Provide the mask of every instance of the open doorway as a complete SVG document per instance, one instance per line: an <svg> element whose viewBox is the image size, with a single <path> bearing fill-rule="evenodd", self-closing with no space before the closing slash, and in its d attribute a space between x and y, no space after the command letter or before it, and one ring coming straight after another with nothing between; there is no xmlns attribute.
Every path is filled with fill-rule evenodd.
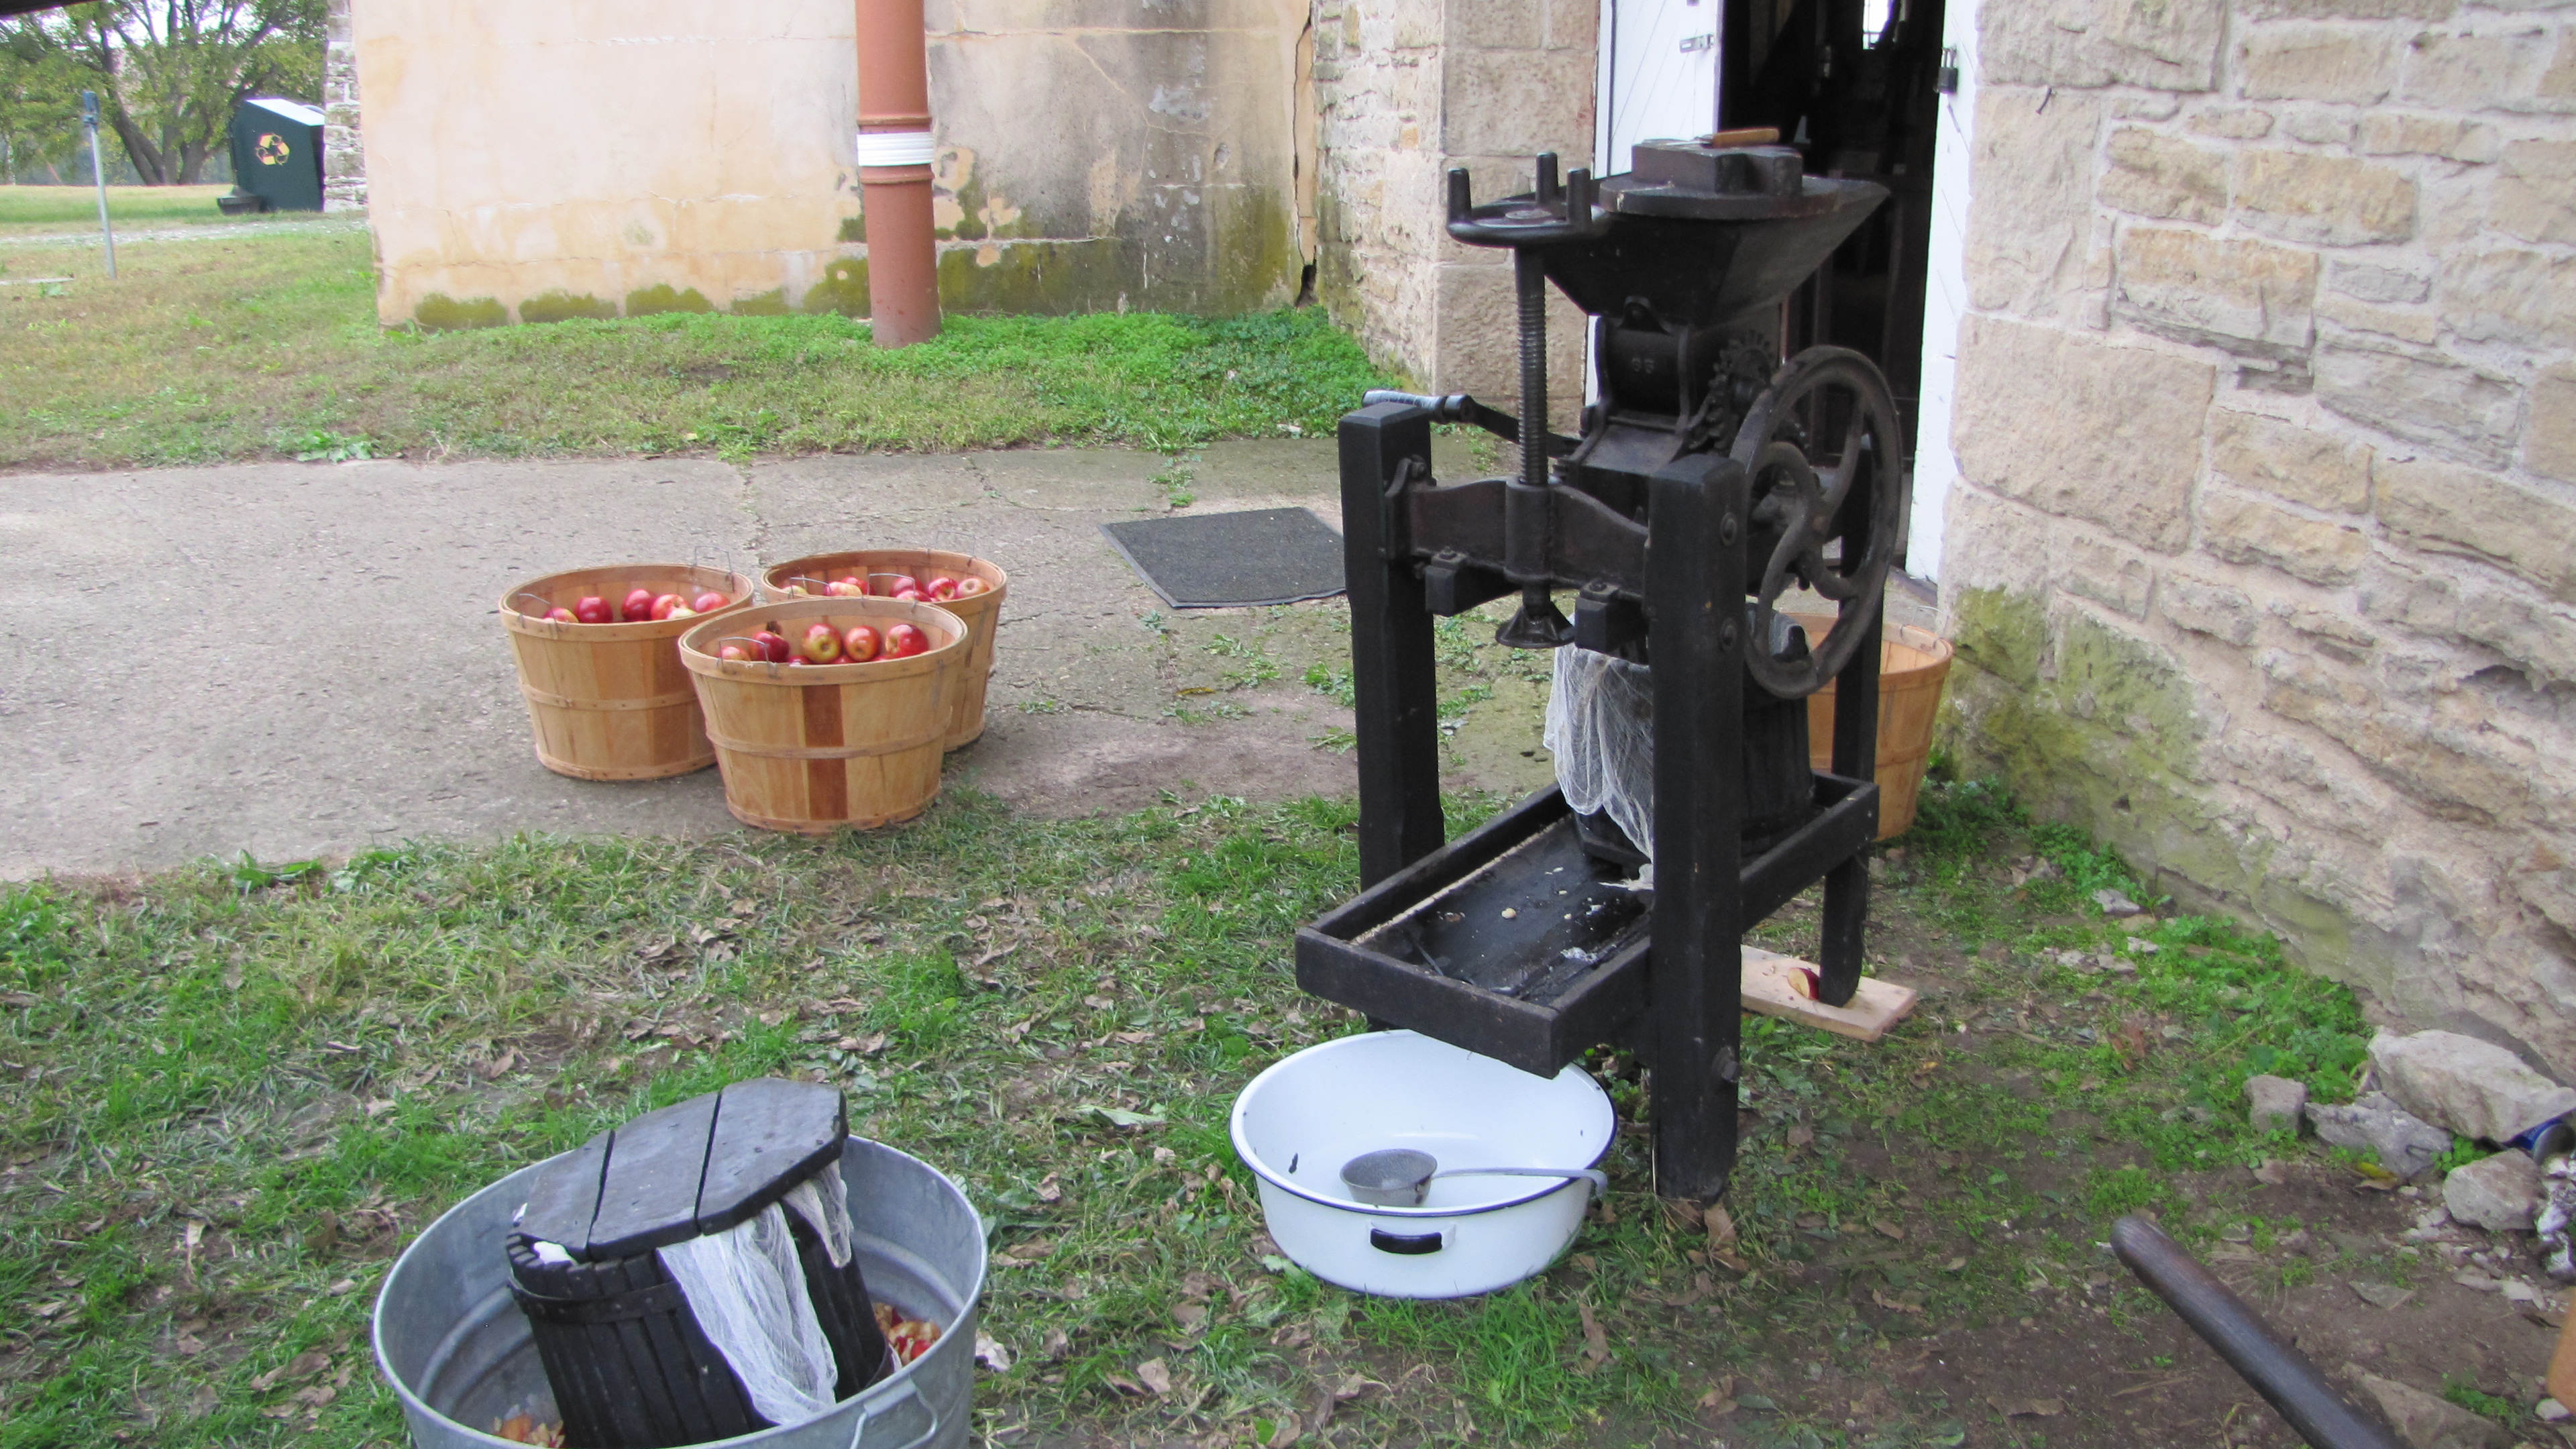
<svg viewBox="0 0 2576 1449"><path fill-rule="evenodd" d="M1793 297L1781 318L1784 355L1817 343L1850 347L1877 362L1896 397L1902 432L1911 440L1918 431L1932 186L1942 70L1945 0L1605 0L1602 15L1598 140L1603 173L1627 170L1629 148L1642 139L1768 125L1801 151L1809 174L1872 179L1888 189L1891 199L1838 249L1829 265Z"/></svg>

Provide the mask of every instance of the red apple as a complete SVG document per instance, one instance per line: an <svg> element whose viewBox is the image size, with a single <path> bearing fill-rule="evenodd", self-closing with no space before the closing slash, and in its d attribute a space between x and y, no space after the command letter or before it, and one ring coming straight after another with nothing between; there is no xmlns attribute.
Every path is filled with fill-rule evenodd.
<svg viewBox="0 0 2576 1449"><path fill-rule="evenodd" d="M885 639L885 657L899 659L925 653L931 646L925 631L910 623L898 623L887 629Z"/></svg>
<svg viewBox="0 0 2576 1449"><path fill-rule="evenodd" d="M701 614L710 613L727 607L731 601L725 594L709 591L699 595L691 605L693 612Z"/></svg>
<svg viewBox="0 0 2576 1449"><path fill-rule="evenodd" d="M754 646L742 641L728 641L719 646L718 657L726 661L747 662L754 660Z"/></svg>
<svg viewBox="0 0 2576 1449"><path fill-rule="evenodd" d="M957 581L957 596L961 598L976 596L989 590L990 585L978 576L969 575Z"/></svg>
<svg viewBox="0 0 2576 1449"><path fill-rule="evenodd" d="M792 656L786 662L788 666L795 667L807 666L811 662L801 656Z"/></svg>
<svg viewBox="0 0 2576 1449"><path fill-rule="evenodd" d="M867 592L866 582L859 575L846 575L835 582L848 586L855 591L855 596L865 596Z"/></svg>
<svg viewBox="0 0 2576 1449"><path fill-rule="evenodd" d="M683 619L697 616L698 611L685 605L678 605L671 609L666 616L669 619Z"/></svg>
<svg viewBox="0 0 2576 1449"><path fill-rule="evenodd" d="M573 611L578 621L585 624L605 624L612 621L609 605L605 600L596 596L585 596L578 601Z"/></svg>
<svg viewBox="0 0 2576 1449"><path fill-rule="evenodd" d="M627 621L642 621L650 616L655 602L655 596L649 589L637 588L624 598L622 618Z"/></svg>
<svg viewBox="0 0 2576 1449"><path fill-rule="evenodd" d="M892 596L895 600L915 602L928 602L918 588L904 588L896 591Z"/></svg>
<svg viewBox="0 0 2576 1449"><path fill-rule="evenodd" d="M764 629L752 635L752 642L759 646L763 658L769 663L780 664L791 662L792 650L788 640L772 630Z"/></svg>
<svg viewBox="0 0 2576 1449"><path fill-rule="evenodd" d="M918 579L908 574L874 575L886 584L881 595L889 597L898 596L904 589L921 590L921 585Z"/></svg>
<svg viewBox="0 0 2576 1449"><path fill-rule="evenodd" d="M880 650L879 636L875 629L866 625L857 625L848 629L843 636L843 652L848 662L864 662L876 658Z"/></svg>
<svg viewBox="0 0 2576 1449"><path fill-rule="evenodd" d="M578 617L572 610L558 606L548 611L544 616L547 621L561 623L572 623L579 622Z"/></svg>
<svg viewBox="0 0 2576 1449"><path fill-rule="evenodd" d="M959 585L956 580L945 576L934 576L927 582L926 593L931 601L945 602L958 597Z"/></svg>
<svg viewBox="0 0 2576 1449"><path fill-rule="evenodd" d="M827 595L837 597L859 597L865 595L865 588L854 581L845 579L831 582L824 585L824 590Z"/></svg>
<svg viewBox="0 0 2576 1449"><path fill-rule="evenodd" d="M673 609L681 606L684 601L676 594L663 594L653 599L649 608L649 618L655 621L666 620Z"/></svg>
<svg viewBox="0 0 2576 1449"><path fill-rule="evenodd" d="M810 627L799 646L800 653L812 664L831 664L839 661L842 651L840 632L828 623L817 622Z"/></svg>

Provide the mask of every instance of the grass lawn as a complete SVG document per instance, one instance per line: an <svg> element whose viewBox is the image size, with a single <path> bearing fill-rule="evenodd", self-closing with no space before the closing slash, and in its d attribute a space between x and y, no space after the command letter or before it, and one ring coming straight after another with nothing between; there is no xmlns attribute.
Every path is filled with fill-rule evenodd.
<svg viewBox="0 0 2576 1449"><path fill-rule="evenodd" d="M802 1073L846 1087L855 1128L936 1162L965 1184L995 1233L986 1327L1016 1361L978 1384L977 1428L992 1443L1632 1443L1866 1446L2135 1443L2108 1386L2036 1429L1977 1388L1985 1336L2036 1330L2067 1376L2159 1373L2178 1329L2094 1247L2114 1214L2155 1206L2191 1245L2270 1244L2298 1222L2245 1207L2249 1165L2279 1157L2355 1185L2355 1168L2245 1126L2238 1086L2251 1069L2302 1077L2330 1101L2350 1092L2363 1024L2347 992L2284 967L2274 944L2205 918L2106 922L2089 897L2107 884L2147 897L2116 861L2061 830L2033 829L1992 789L1937 784L1914 836L1879 857L1874 954L1932 986L1922 1011L1876 1047L1752 1020L1744 1165L1730 1196L1734 1244L1651 1197L1636 1063L1595 1058L1628 1123L1609 1164L1615 1188L1563 1264L1516 1290L1456 1304L1374 1301L1327 1287L1273 1257L1224 1123L1233 1094L1263 1064L1360 1023L1296 991L1284 967L1291 929L1352 889L1357 868L1346 803L1208 804L1095 821L1037 822L955 795L913 826L825 841L755 836L701 843L530 838L477 848L421 845L294 869L212 864L138 882L14 887L0 913L0 1445L398 1444L403 1432L363 1336L371 1295L399 1246L471 1189L633 1113L754 1073ZM2404 1278L2404 1264L2355 1246L2259 1269L2275 1292L2313 1271ZM1814 914L1802 905L1762 929L1767 944L1812 950Z"/></svg>
<svg viewBox="0 0 2576 1449"><path fill-rule="evenodd" d="M17 211L0 209L0 397L0 468L160 466L296 456L531 456L703 452L738 458L766 452L995 447L1042 441L1118 443L1173 450L1223 438L1322 435L1380 379L1357 345L1311 309L1220 321L1144 313L1056 318L950 317L941 339L897 352L874 348L863 325L835 315L766 318L683 314L443 333L377 327L370 238L358 223L334 217L263 218L119 245L120 278L106 281L97 245L9 239L10 230L61 233L58 222L12 223L39 205L0 193ZM55 209L90 195L75 188L17 188ZM10 285L63 276L66 285Z"/></svg>
<svg viewBox="0 0 2576 1449"><path fill-rule="evenodd" d="M202 224L244 225L249 223L222 216L215 199L233 190L229 185L153 187L111 185L107 190L111 223L119 229L134 228L162 229L174 226ZM94 235L97 224L97 191L91 186L0 185L0 238L81 231Z"/></svg>

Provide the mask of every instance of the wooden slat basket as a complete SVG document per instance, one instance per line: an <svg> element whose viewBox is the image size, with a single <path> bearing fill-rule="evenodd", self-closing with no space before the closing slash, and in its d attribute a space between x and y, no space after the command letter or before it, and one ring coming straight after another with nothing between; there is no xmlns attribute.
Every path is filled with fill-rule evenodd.
<svg viewBox="0 0 2576 1449"><path fill-rule="evenodd" d="M521 690L530 710L536 756L545 769L576 778L607 781L657 779L688 773L715 763L690 677L680 660L676 641L689 627L717 616L591 625L551 622L542 616L554 606L569 608L592 594L616 603L636 587L691 597L714 590L736 601L727 614L749 604L755 581L720 569L664 563L586 569L542 577L504 594L498 609L513 648Z"/></svg>
<svg viewBox="0 0 2576 1449"><path fill-rule="evenodd" d="M809 834L883 826L919 815L937 794L945 740L967 655L967 627L943 607L890 599L834 597L756 605L690 629L681 639L680 654L694 681L725 783L728 808L737 818L758 828ZM721 645L765 627L795 641L818 621L842 631L864 622L882 632L895 623L912 622L930 635L931 649L908 659L796 666L719 658Z"/></svg>
<svg viewBox="0 0 2576 1449"><path fill-rule="evenodd" d="M1883 626L1879 729L1875 778L1881 793L1878 839L1883 841L1903 834L1913 823L1927 764L1942 690L1953 655L1953 644L1920 627L1890 623ZM1809 696L1811 762L1816 769L1830 768L1835 701L1829 687ZM1832 622L1831 617L1795 616L1819 641Z"/></svg>
<svg viewBox="0 0 2576 1449"><path fill-rule="evenodd" d="M943 747L951 751L973 742L983 732L987 687L994 668L995 646L1002 605L1009 588L1009 575L993 562L962 553L927 549L875 549L811 555L793 559L763 571L760 594L764 602L816 594L816 584L853 576L895 573L908 574L926 583L932 575L980 578L988 587L986 592L937 604L962 620L969 630L968 650L954 701L954 716Z"/></svg>

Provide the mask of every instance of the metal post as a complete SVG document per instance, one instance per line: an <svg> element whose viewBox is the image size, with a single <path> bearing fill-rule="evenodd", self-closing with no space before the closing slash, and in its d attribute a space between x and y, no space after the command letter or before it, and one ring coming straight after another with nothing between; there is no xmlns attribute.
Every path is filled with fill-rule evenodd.
<svg viewBox="0 0 2576 1449"><path fill-rule="evenodd" d="M1741 1002L1743 736L1744 523L1749 486L1743 465L1723 456L1702 453L1679 459L1650 476L1647 598L1654 712L1654 894L1648 1012L1654 1042L1652 1100L1657 1193L1668 1198L1715 1198L1725 1191L1736 1156Z"/></svg>
<svg viewBox="0 0 2576 1449"><path fill-rule="evenodd" d="M1847 778L1873 782L1878 741L1885 604L1883 592L1867 619L1862 643L1834 681L1835 715L1831 753L1833 772ZM1826 876L1821 907L1818 998L1830 1006L1848 1005L1863 974L1864 941L1869 902L1868 850L1840 862ZM1861 519L1863 528L1875 514L1875 490L1899 486L1896 480L1865 469L1848 499L1842 520Z"/></svg>
<svg viewBox="0 0 2576 1449"><path fill-rule="evenodd" d="M1373 885L1444 844L1445 826L1440 802L1436 688L1432 619L1390 491L1412 468L1428 479L1431 411L1407 404L1378 402L1342 418L1338 434L1352 647L1360 805L1361 885Z"/></svg>
<svg viewBox="0 0 2576 1449"><path fill-rule="evenodd" d="M100 221L105 251L106 273L111 280L117 276L115 248L109 212L100 135L100 107L96 91L85 90L82 94L82 117L92 157Z"/></svg>

